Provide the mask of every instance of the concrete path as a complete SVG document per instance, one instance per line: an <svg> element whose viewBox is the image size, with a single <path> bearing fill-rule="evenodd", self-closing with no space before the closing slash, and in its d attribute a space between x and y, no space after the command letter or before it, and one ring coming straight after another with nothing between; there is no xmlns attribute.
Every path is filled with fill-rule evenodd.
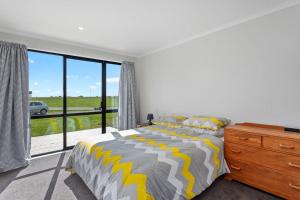
<svg viewBox="0 0 300 200"><path fill-rule="evenodd" d="M61 133L59 134L46 135L44 136L32 137L31 142L31 155L32 155L49 152L52 151L61 150L63 147L63 134ZM79 131L69 132L67 134L67 145L70 146L77 144L77 142L84 140L91 140L96 139L102 141L109 140L115 138L110 134L102 134L102 129L100 128L96 128L98 129L91 129ZM117 129L110 127L106 127L106 132L109 133L115 131L117 131Z"/></svg>

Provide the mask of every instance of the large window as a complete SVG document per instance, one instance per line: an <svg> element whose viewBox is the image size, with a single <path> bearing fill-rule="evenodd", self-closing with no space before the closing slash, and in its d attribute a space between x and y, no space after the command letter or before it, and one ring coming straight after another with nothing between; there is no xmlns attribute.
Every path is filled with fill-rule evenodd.
<svg viewBox="0 0 300 200"><path fill-rule="evenodd" d="M121 67L120 63L78 57L31 50L29 52L29 84L31 123L32 145L32 155L41 154L70 148L80 140L87 138L95 137L99 134L116 130L118 123L118 107L119 79Z"/></svg>
<svg viewBox="0 0 300 200"><path fill-rule="evenodd" d="M106 113L106 123L107 131L111 131L114 130L110 128L114 127L118 127L118 113L113 111L117 111L119 104L119 95L118 97L119 91L119 82L121 69L121 65L113 64L107 64L106 67L106 75L107 73L106 80L106 101L107 109L110 113Z"/></svg>
<svg viewBox="0 0 300 200"><path fill-rule="evenodd" d="M54 55L46 54L41 53L29 52L29 87L31 99L30 109L32 115L44 114L42 115L51 114L62 114L63 100L63 57L58 55ZM44 105L40 104L44 103Z"/></svg>
<svg viewBox="0 0 300 200"><path fill-rule="evenodd" d="M78 112L89 112L97 110L100 110L101 106L102 86L102 63L93 62L74 59L67 59L67 113Z"/></svg>

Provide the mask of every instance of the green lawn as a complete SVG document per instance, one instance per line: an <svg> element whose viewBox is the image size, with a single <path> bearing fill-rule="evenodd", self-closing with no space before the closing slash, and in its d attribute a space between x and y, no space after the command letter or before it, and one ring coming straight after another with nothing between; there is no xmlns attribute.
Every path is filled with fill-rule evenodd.
<svg viewBox="0 0 300 200"><path fill-rule="evenodd" d="M59 118L55 118L33 119L31 121L31 133L32 137L52 134L63 133L62 117L57 117ZM101 128L101 114L92 115L74 116L67 118L67 128L68 132L97 128ZM101 101L101 97L68 97L68 107L99 107ZM48 107L62 107L62 97L39 97L37 98L32 98L32 101L42 101L48 105ZM106 113L106 126L116 127L118 113ZM107 107L117 107L118 97L107 97ZM49 113L54 112L59 112L57 111L53 111L49 110Z"/></svg>
<svg viewBox="0 0 300 200"><path fill-rule="evenodd" d="M63 132L62 117L61 117L56 118L33 119L31 121L31 133L32 137L45 135L61 133ZM101 118L102 118L100 114L95 115L76 116L68 117L67 120L67 128L68 132L70 132L89 129L100 128L101 128ZM106 126L114 127L116 126L118 113L107 113L106 116Z"/></svg>

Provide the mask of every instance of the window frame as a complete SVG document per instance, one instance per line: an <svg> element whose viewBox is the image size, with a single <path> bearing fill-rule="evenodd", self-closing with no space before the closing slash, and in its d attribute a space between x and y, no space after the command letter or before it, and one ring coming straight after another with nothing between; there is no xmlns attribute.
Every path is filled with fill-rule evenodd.
<svg viewBox="0 0 300 200"><path fill-rule="evenodd" d="M118 109L106 109L107 105L106 104L106 75L107 64L121 65L121 63L117 62L99 59L84 57L65 54L46 51L33 49L28 49L28 52L42 53L52 55L61 56L63 60L63 86L62 84L63 90L63 112L56 114L38 115L34 115L30 116L30 119L37 119L63 117L63 148L60 150L37 154L31 156L34 157L63 151L72 149L75 145L67 146L67 117L74 116L101 114L102 116L102 134L106 134L106 113L114 113L118 112ZM68 113L67 110L67 59L71 59L91 62L98 63L102 65L102 90L101 101L102 101L101 105L102 109L100 111L80 112L76 112Z"/></svg>

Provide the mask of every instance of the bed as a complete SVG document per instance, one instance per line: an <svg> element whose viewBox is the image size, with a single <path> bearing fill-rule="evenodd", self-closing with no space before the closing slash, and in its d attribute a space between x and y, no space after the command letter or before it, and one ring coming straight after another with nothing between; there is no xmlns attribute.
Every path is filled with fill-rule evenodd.
<svg viewBox="0 0 300 200"><path fill-rule="evenodd" d="M139 200L148 199L174 199L178 200L185 199L191 199L198 195L211 185L216 178L227 172L226 163L224 159L223 142L221 138L209 135L203 135L195 134L187 128L177 128L159 125L153 125L130 130L111 133L115 138L114 140L98 142L94 140L92 141L80 141L74 148L70 156L66 165L66 170L79 175L87 186L93 193L97 199L120 199L124 200L135 199Z"/></svg>

